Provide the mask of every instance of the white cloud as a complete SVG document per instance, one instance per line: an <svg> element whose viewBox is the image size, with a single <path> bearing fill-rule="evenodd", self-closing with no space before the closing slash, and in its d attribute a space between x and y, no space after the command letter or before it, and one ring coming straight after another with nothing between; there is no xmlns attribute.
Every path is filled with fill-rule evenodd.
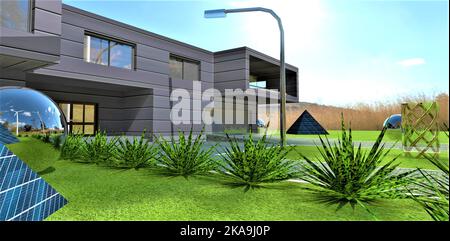
<svg viewBox="0 0 450 241"><path fill-rule="evenodd" d="M425 64L425 60L422 58L412 58L408 59L402 60L398 62L396 62L400 65L404 67L409 67L418 65L422 65Z"/></svg>
<svg viewBox="0 0 450 241"><path fill-rule="evenodd" d="M31 117L31 112L23 112L23 115L29 117Z"/></svg>

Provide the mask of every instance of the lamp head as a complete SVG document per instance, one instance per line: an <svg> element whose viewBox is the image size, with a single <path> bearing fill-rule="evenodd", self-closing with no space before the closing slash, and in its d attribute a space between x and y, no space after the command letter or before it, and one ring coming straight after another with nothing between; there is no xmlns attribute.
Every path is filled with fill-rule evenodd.
<svg viewBox="0 0 450 241"><path fill-rule="evenodd" d="M226 16L226 14L225 9L216 9L214 10L206 10L204 13L204 17L207 18L225 18Z"/></svg>

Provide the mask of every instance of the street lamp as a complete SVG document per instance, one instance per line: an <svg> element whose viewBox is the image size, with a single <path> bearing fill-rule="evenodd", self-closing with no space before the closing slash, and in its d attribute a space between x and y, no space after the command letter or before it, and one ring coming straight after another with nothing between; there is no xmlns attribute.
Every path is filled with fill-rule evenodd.
<svg viewBox="0 0 450 241"><path fill-rule="evenodd" d="M35 111L35 114L36 112L39 118L42 131L44 131L45 124L44 123L41 116L39 111Z"/></svg>
<svg viewBox="0 0 450 241"><path fill-rule="evenodd" d="M281 97L280 112L280 129L281 145L282 147L286 145L286 91L285 68L284 43L284 32L281 19L273 10L265 8L259 7L255 7L253 8L224 9L207 10L203 13L205 18L222 18L226 17L226 14L230 13L253 12L259 11L269 13L277 20L280 32L280 93Z"/></svg>

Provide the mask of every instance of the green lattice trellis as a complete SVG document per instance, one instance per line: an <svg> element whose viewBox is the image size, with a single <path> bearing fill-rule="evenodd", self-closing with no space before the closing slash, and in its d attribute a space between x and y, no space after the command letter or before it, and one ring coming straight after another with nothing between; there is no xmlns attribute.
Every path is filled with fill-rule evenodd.
<svg viewBox="0 0 450 241"><path fill-rule="evenodd" d="M438 137L439 133L438 115L439 109L436 102L430 102L428 103L406 103L402 104L402 141L404 153L409 156L423 157L427 154L438 155L440 146Z"/></svg>

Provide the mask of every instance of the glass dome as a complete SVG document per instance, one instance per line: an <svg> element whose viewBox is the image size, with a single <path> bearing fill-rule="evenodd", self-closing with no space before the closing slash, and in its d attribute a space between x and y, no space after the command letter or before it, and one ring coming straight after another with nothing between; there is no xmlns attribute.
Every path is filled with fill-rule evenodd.
<svg viewBox="0 0 450 241"><path fill-rule="evenodd" d="M383 126L388 128L389 129L397 129L401 128L401 114L393 114L384 121Z"/></svg>
<svg viewBox="0 0 450 241"><path fill-rule="evenodd" d="M23 87L0 87L0 124L14 134L66 134L67 126L64 115L55 102L54 102L47 96L42 93L35 90Z"/></svg>

